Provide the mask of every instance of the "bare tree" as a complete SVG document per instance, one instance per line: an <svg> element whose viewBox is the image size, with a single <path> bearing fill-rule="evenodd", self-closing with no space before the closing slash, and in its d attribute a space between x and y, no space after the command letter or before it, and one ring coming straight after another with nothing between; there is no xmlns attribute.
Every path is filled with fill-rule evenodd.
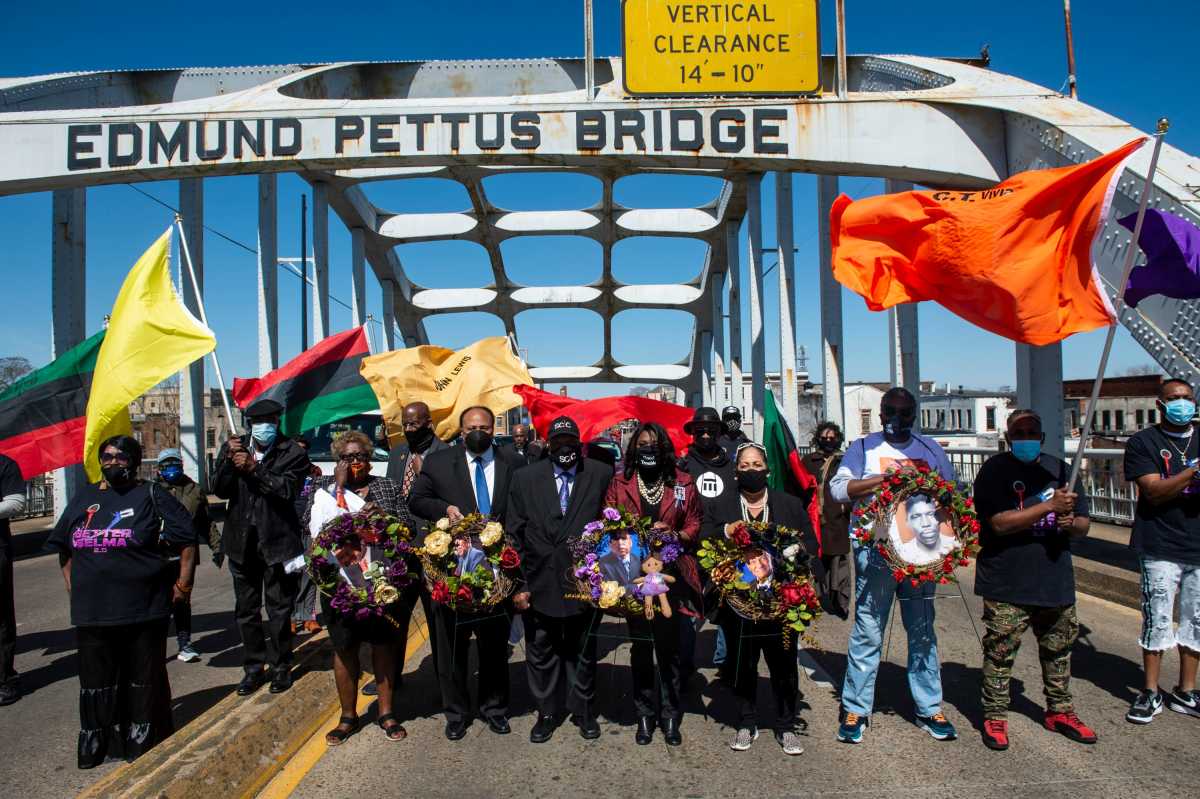
<svg viewBox="0 0 1200 799"><path fill-rule="evenodd" d="M26 358L18 356L0 357L0 391L5 390L19 379L33 370L31 363Z"/></svg>
<svg viewBox="0 0 1200 799"><path fill-rule="evenodd" d="M1123 373L1124 376L1141 376L1154 375L1160 373L1160 368L1154 364L1148 363L1144 363L1127 368Z"/></svg>

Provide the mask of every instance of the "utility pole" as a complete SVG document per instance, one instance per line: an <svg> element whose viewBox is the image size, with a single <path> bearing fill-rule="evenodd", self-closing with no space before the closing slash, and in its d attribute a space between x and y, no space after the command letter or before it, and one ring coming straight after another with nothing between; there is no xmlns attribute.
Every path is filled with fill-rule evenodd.
<svg viewBox="0 0 1200 799"><path fill-rule="evenodd" d="M301 247L300 268L301 272L300 291L300 314L301 352L308 350L308 308L307 291L308 287L307 264L307 195L302 192L301 199L300 228Z"/></svg>

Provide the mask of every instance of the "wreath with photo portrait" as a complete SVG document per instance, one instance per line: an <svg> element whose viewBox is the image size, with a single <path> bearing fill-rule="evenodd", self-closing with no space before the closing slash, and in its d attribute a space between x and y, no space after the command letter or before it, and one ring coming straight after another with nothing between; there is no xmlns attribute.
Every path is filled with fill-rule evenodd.
<svg viewBox="0 0 1200 799"><path fill-rule="evenodd" d="M360 621L373 617L383 617L388 606L400 599L401 591L415 579L409 567L409 560L413 553L410 530L395 517L376 509L337 515L326 522L313 540L306 557L309 574L320 592L329 597L333 611Z"/></svg>
<svg viewBox="0 0 1200 799"><path fill-rule="evenodd" d="M882 484L869 501L852 512L853 535L861 544L873 546L885 560L897 582L908 580L914 588L925 583L946 584L955 579L955 568L968 566L979 551L979 524L973 500L968 493L923 463L888 472Z"/></svg>
<svg viewBox="0 0 1200 799"><path fill-rule="evenodd" d="M588 523L578 539L571 543L573 565L572 574L577 590L565 597L585 602L607 614L620 617L641 616L647 613L643 582L635 583L636 579L642 578L641 564L652 556L666 569L684 553L679 536L673 531L653 527L649 518L634 514L622 505L604 508L600 519ZM606 562L617 540L629 538L631 564L636 557L638 573L626 575L624 580L612 571L616 564Z"/></svg>
<svg viewBox="0 0 1200 799"><path fill-rule="evenodd" d="M425 582L433 601L460 612L479 612L493 608L513 594L519 579L520 557L511 540L506 536L502 525L479 513L465 515L456 523L451 523L447 517L438 520L417 552L422 564Z"/></svg>
<svg viewBox="0 0 1200 799"><path fill-rule="evenodd" d="M753 622L777 621L783 625L785 640L793 633L803 634L822 613L818 595L814 587L809 554L803 543L800 531L770 523L741 521L726 537L708 537L701 543L698 556L701 567L707 571L723 602L738 616Z"/></svg>

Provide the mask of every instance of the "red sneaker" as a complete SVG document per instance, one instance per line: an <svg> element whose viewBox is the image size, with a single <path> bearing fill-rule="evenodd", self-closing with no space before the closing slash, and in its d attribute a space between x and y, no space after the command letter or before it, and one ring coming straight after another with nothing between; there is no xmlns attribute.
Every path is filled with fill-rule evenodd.
<svg viewBox="0 0 1200 799"><path fill-rule="evenodd" d="M982 736L983 742L988 748L999 751L1006 750L1009 745L1007 721L1002 719L988 719L983 722Z"/></svg>
<svg viewBox="0 0 1200 799"><path fill-rule="evenodd" d="M1060 733L1072 740L1086 744L1094 744L1097 740L1096 733L1081 721L1073 711L1057 713L1046 712L1044 724L1048 730Z"/></svg>

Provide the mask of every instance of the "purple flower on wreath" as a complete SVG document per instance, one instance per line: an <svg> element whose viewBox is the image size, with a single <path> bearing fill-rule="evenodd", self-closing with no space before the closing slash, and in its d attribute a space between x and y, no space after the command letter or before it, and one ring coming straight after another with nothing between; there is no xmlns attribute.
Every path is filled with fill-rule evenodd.
<svg viewBox="0 0 1200 799"><path fill-rule="evenodd" d="M663 563L670 563L676 560L682 553L682 549L677 543L668 543L660 549L659 556Z"/></svg>
<svg viewBox="0 0 1200 799"><path fill-rule="evenodd" d="M368 607L361 607L356 610L354 614L355 619L359 621L363 621L371 617L373 611Z"/></svg>
<svg viewBox="0 0 1200 799"><path fill-rule="evenodd" d="M593 552L589 552L584 558L584 562L590 567L597 563L598 559L597 555Z"/></svg>
<svg viewBox="0 0 1200 799"><path fill-rule="evenodd" d="M593 586L590 593L593 600L598 602L602 594L601 589L597 586Z"/></svg>
<svg viewBox="0 0 1200 799"><path fill-rule="evenodd" d="M593 570L588 573L587 579L594 588L600 586L602 582L602 578L598 571Z"/></svg>
<svg viewBox="0 0 1200 799"><path fill-rule="evenodd" d="M603 515L606 520L614 522L621 520L621 514L617 509L610 507L606 507L603 511Z"/></svg>
<svg viewBox="0 0 1200 799"><path fill-rule="evenodd" d="M574 577L581 579L586 579L591 569L585 565L579 567L574 570Z"/></svg>

